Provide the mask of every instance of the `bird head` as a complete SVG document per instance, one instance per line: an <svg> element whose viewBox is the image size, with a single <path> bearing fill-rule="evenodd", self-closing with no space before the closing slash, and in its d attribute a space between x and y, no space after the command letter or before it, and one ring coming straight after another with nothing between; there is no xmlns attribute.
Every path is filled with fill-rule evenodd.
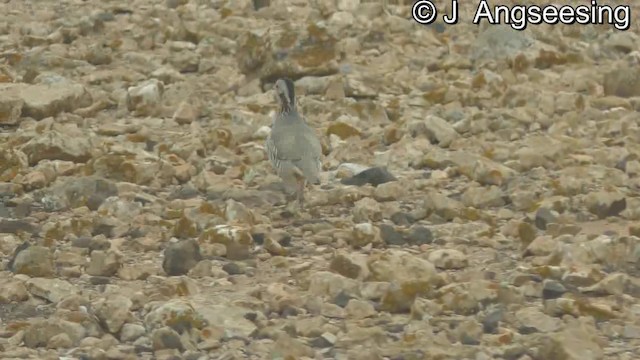
<svg viewBox="0 0 640 360"><path fill-rule="evenodd" d="M276 81L274 88L278 99L280 103L282 112L287 112L295 108L295 101L296 103L294 85L293 81L287 78L283 78Z"/></svg>

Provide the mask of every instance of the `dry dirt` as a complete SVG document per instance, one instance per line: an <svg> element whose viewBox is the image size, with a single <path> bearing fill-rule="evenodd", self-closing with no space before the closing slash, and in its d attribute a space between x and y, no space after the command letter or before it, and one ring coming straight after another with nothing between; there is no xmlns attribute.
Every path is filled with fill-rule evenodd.
<svg viewBox="0 0 640 360"><path fill-rule="evenodd" d="M0 359L352 359L587 360L640 358L640 119L640 4L633 4L631 29L621 32L608 25L538 25L519 33L507 26L473 25L474 1L459 5L460 24L420 26L410 18L410 6L390 1L342 0L166 0L52 1L0 0L0 296ZM299 109L319 134L324 149L322 185L307 188L307 207L301 212L288 211L281 183L269 165L263 147L277 105L270 87L281 76L295 80Z"/></svg>

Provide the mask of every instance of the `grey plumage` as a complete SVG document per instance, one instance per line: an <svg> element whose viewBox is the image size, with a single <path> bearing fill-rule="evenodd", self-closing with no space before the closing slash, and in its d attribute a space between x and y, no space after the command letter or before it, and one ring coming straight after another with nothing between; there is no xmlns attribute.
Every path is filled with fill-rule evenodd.
<svg viewBox="0 0 640 360"><path fill-rule="evenodd" d="M275 171L282 179L288 192L295 190L300 207L303 203L303 193L306 183L318 184L321 165L321 145L314 130L310 127L298 112L296 106L295 91L293 82L287 78L276 81L275 89L280 105L279 111L274 118L271 132L266 141L265 147L272 166Z"/></svg>

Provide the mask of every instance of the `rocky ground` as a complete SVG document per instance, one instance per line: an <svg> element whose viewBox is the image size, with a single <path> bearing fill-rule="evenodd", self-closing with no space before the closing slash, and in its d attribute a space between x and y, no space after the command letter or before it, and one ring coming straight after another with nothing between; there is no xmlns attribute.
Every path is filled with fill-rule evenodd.
<svg viewBox="0 0 640 360"><path fill-rule="evenodd" d="M628 32L615 31L611 26L533 26L521 33L506 27L472 25L473 1L460 5L460 24L419 26L409 18L409 6L365 0L236 0L30 1L0 0L0 216L0 349L2 359L484 359L543 360L640 359L640 128L640 40L637 21ZM299 214L287 213L281 185L266 159L263 146L276 105L270 87L282 75L295 79L301 110L321 137L324 151L322 185L308 190L308 208Z"/></svg>

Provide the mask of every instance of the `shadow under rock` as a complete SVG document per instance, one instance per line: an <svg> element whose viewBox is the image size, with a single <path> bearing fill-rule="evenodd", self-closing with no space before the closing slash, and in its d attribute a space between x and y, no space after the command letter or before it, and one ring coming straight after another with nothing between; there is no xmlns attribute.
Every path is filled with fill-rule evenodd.
<svg viewBox="0 0 640 360"><path fill-rule="evenodd" d="M231 189L220 192L210 193L206 195L207 200L220 200L225 201L229 199L232 199L243 204L248 207L252 208L271 207L285 204L286 200L284 192L256 189Z"/></svg>
<svg viewBox="0 0 640 360"><path fill-rule="evenodd" d="M17 303L0 304L0 318L6 323L25 320L37 317L47 317L55 312L55 307L53 304L45 305L37 305L26 302L21 302Z"/></svg>

